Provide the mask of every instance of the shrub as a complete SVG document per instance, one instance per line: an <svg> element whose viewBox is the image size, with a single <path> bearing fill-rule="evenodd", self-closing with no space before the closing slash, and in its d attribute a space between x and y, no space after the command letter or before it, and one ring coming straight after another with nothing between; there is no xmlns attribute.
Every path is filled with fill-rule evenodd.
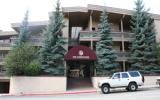
<svg viewBox="0 0 160 100"><path fill-rule="evenodd" d="M38 60L34 60L26 67L25 71L25 75L30 76L36 76L40 74L41 72L41 66L40 68L41 65L39 61Z"/></svg>
<svg viewBox="0 0 160 100"><path fill-rule="evenodd" d="M13 48L9 53L6 58L5 63L5 68L8 75L19 75L24 76L22 75L27 75L26 73L26 69L30 64L33 60L37 59L38 53L37 55L37 50L33 47L26 43L24 43L20 45Z"/></svg>

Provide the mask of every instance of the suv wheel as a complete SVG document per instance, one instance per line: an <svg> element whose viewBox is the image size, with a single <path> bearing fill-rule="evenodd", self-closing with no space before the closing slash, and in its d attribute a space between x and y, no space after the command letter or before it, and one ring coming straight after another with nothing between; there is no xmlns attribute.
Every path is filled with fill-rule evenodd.
<svg viewBox="0 0 160 100"><path fill-rule="evenodd" d="M137 84L135 83L130 83L129 86L129 90L132 91L136 91L137 89Z"/></svg>
<svg viewBox="0 0 160 100"><path fill-rule="evenodd" d="M110 88L109 85L103 85L101 88L102 93L107 94L110 92Z"/></svg>

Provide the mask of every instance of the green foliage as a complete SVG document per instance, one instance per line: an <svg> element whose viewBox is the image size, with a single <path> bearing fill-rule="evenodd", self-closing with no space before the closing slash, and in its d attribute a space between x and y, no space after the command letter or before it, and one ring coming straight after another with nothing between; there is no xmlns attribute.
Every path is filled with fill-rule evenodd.
<svg viewBox="0 0 160 100"><path fill-rule="evenodd" d="M40 75L41 70L41 66L40 68L41 64L38 60L34 60L31 62L30 63L25 69L25 75L31 76L35 76Z"/></svg>
<svg viewBox="0 0 160 100"><path fill-rule="evenodd" d="M150 66L155 66L153 65L157 66L156 63L157 65L157 60L155 52L155 47L156 49L155 45L156 47L156 33L154 29L155 29L154 23L154 19L152 19L150 14L148 13L146 17L145 15L147 22L146 20L145 29L146 30L145 37L145 42L146 46L144 52L145 50L144 54L145 60L145 65Z"/></svg>
<svg viewBox="0 0 160 100"><path fill-rule="evenodd" d="M143 72L147 71L151 71L151 69L155 69L157 65L156 62L156 56L154 50L155 52L155 33L156 35L154 28L154 21L151 17L151 15L147 12L149 11L144 9L143 1L141 0L137 0L135 4L136 4L136 9L135 7L136 12L133 14L131 22L131 28L133 33L135 33L135 37L132 43L131 50L131 56L130 60L131 64L131 69L136 70L142 70Z"/></svg>
<svg viewBox="0 0 160 100"><path fill-rule="evenodd" d="M143 61L144 62L145 61L144 58L144 51L146 46L145 45L145 32L144 25L146 20L144 20L145 16L145 13L143 13L144 9L144 7L141 0L137 0L136 5L136 12L133 14L131 22L132 26L131 27L133 33L135 33L135 37L132 43L131 50L131 60L130 58L131 64L131 68L134 69L139 69L139 70L143 69L144 65Z"/></svg>
<svg viewBox="0 0 160 100"><path fill-rule="evenodd" d="M156 44L155 54L157 55L157 61L160 66L160 44L158 44L160 43Z"/></svg>
<svg viewBox="0 0 160 100"><path fill-rule="evenodd" d="M45 36L45 40L40 52L41 58L42 68L44 72L45 73L49 75L64 75L64 55L66 51L64 47L64 46L66 43L64 39L63 37L62 39L62 30L64 26L63 15L61 11L60 10L60 4L58 0L56 10L54 13L53 11L49 21L49 24L44 32Z"/></svg>
<svg viewBox="0 0 160 100"><path fill-rule="evenodd" d="M116 56L114 51L112 47L113 43L112 44L112 39L110 31L110 29L108 21L108 16L106 11L103 11L100 18L100 32L98 33L100 36L100 40L97 42L96 47L97 60L96 69L96 74L99 75L104 75L112 73L116 68L118 65L116 61L117 56Z"/></svg>
<svg viewBox="0 0 160 100"><path fill-rule="evenodd" d="M27 9L23 22L22 20L22 22L20 27L20 31L18 39L16 42L16 45L20 45L28 41L29 37L29 33L28 22L28 13L29 13Z"/></svg>
<svg viewBox="0 0 160 100"><path fill-rule="evenodd" d="M26 68L29 66L30 68L32 64L32 60L33 62L36 58L37 60L37 50L33 47L28 44L24 43L12 49L7 56L5 60L5 65L6 71L8 75L18 75L16 76L23 75L21 76L26 75L28 76L28 73L25 71L28 71L29 68ZM34 72L33 70L32 72ZM31 69L30 70L31 72Z"/></svg>

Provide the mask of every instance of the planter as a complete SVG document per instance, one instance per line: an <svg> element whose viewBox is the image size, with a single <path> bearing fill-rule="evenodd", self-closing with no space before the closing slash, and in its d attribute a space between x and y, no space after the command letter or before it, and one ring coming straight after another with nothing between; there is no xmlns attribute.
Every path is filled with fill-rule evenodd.
<svg viewBox="0 0 160 100"><path fill-rule="evenodd" d="M66 77L22 77L24 76L20 77L14 76L12 78L11 76L10 83L10 94L27 94L42 93L48 93L59 92L66 91L66 86L67 84Z"/></svg>
<svg viewBox="0 0 160 100"><path fill-rule="evenodd" d="M144 85L156 85L156 79L160 76L144 76L145 80Z"/></svg>
<svg viewBox="0 0 160 100"><path fill-rule="evenodd" d="M99 89L98 84L99 81L102 80L109 78L110 77L92 77L91 80L92 80L92 84L94 88Z"/></svg>

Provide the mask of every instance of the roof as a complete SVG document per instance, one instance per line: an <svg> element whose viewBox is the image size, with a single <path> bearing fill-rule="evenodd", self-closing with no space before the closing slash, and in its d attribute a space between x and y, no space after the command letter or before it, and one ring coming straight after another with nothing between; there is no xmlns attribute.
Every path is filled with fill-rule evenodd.
<svg viewBox="0 0 160 100"><path fill-rule="evenodd" d="M28 27L29 25L29 30L32 31L38 29L43 29L47 26L48 22L49 21L32 21L34 22L29 22ZM14 30L18 32L19 32L21 24L22 23L12 23L11 25Z"/></svg>
<svg viewBox="0 0 160 100"><path fill-rule="evenodd" d="M3 39L7 39L11 37L12 36L17 36L19 34L14 31L0 31L0 40Z"/></svg>
<svg viewBox="0 0 160 100"><path fill-rule="evenodd" d="M14 31L0 31L0 37L3 36L13 36L19 34Z"/></svg>
<svg viewBox="0 0 160 100"><path fill-rule="evenodd" d="M97 5L88 4L87 7L77 7L79 6L75 7L62 7L62 10L65 15L68 15L68 13L76 13L74 12L78 13L76 12L83 13L88 13L90 11L104 11L102 10L107 9L107 12L112 13L124 15L132 15L134 12L134 10L129 10L120 8L110 7L103 6ZM34 22L29 22L29 26L35 28L33 29L38 28L44 28L48 23L48 21L36 21ZM20 24L22 23L12 23L11 25L14 30L18 32L20 27ZM156 14L152 14L151 12L152 17L157 20L160 20L160 15ZM31 29L32 31L32 28Z"/></svg>
<svg viewBox="0 0 160 100"><path fill-rule="evenodd" d="M110 7L103 6L97 5L88 4L87 7L62 7L62 11L65 13L72 12L88 12L89 10L102 11L105 9L107 9L107 12L111 13L115 13L127 15L132 15L134 12L134 10L129 10L120 8ZM155 19L160 20L160 15L156 14L152 14L151 12L152 17Z"/></svg>

